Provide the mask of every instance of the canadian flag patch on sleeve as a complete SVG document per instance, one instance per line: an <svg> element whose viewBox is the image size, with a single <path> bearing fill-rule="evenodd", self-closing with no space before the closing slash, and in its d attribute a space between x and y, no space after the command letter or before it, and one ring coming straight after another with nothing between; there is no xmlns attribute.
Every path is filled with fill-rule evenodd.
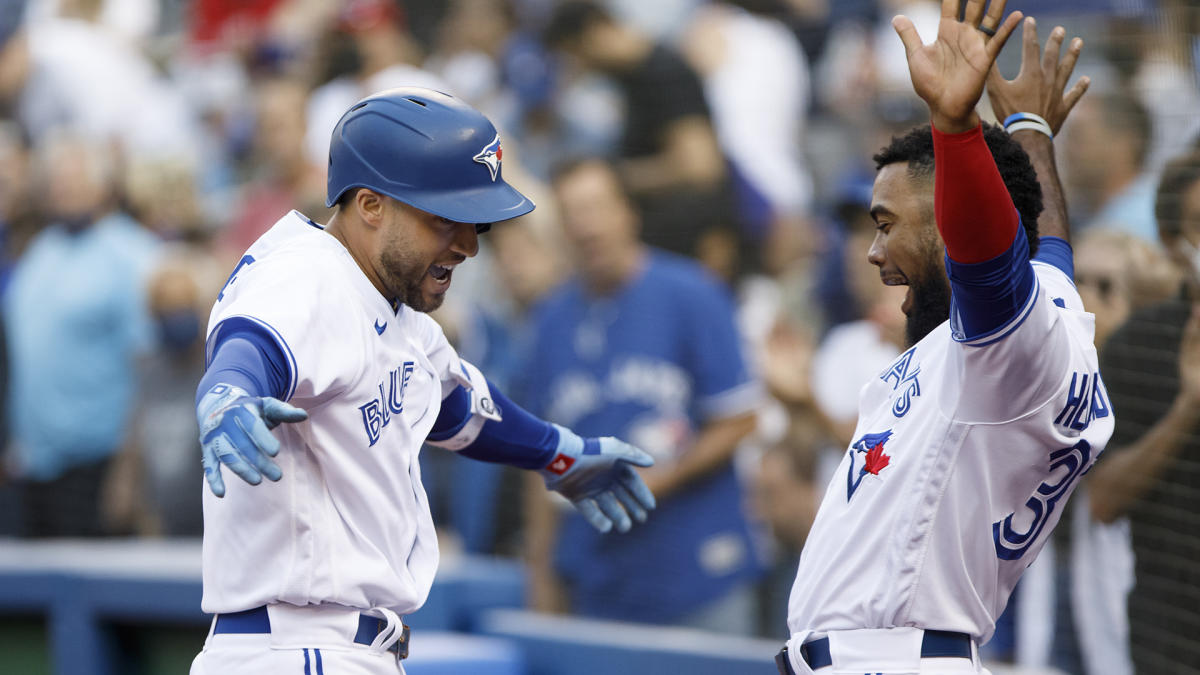
<svg viewBox="0 0 1200 675"><path fill-rule="evenodd" d="M569 470L575 461L573 458L559 452L555 457L545 468L545 470L560 476Z"/></svg>

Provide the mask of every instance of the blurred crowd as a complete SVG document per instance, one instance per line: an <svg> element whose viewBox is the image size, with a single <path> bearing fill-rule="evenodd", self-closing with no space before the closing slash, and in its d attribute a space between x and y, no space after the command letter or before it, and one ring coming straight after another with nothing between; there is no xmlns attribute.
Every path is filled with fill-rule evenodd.
<svg viewBox="0 0 1200 675"><path fill-rule="evenodd" d="M936 32L938 2L921 0L0 0L0 300L4 345L0 533L18 536L198 536L202 485L194 408L208 311L243 250L291 208L323 223L328 137L341 113L369 92L408 84L446 91L483 110L501 130L505 178L538 202L533 214L492 228L436 316L461 353L530 410L589 435L618 435L653 453L659 464L645 475L661 501L650 523L630 535L597 539L521 473L426 449L424 479L446 549L522 557L530 567L530 604L538 609L783 637L786 600L809 523L855 426L858 390L904 350L903 288L884 287L865 256L876 229L869 213L873 154L891 135L927 121L889 20L904 12L929 40ZM1010 5L1086 40L1078 69L1094 83L1056 141L1072 223L1077 286L1095 321L1104 382L1119 420L1112 443L1017 593L989 649L993 659L1075 673L1200 673L1200 332L1200 7L1187 0L1011 0ZM1000 61L1010 76L1019 56L1011 45Z"/></svg>

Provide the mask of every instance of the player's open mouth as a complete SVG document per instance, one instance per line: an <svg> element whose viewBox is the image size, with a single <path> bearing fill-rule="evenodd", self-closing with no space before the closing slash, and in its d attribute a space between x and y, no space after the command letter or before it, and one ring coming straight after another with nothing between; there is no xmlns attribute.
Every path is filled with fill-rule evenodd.
<svg viewBox="0 0 1200 675"><path fill-rule="evenodd" d="M913 304L913 292L907 278L901 274L881 276L881 280L884 285L891 286L903 285L908 287L905 298L901 306L902 311L907 317Z"/></svg>
<svg viewBox="0 0 1200 675"><path fill-rule="evenodd" d="M431 265L428 274L437 282L441 284L448 284L451 278L453 267L451 266Z"/></svg>

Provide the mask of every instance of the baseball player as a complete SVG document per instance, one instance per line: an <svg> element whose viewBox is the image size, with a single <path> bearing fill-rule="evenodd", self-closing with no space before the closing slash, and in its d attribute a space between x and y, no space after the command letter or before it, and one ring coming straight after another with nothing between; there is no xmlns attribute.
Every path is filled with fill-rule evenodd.
<svg viewBox="0 0 1200 675"><path fill-rule="evenodd" d="M460 359L428 312L441 304L456 266L477 252L477 236L493 223L523 215L535 206L503 180L501 139L487 118L451 96L424 89L402 87L365 98L344 114L332 134L326 204L337 208L325 227L292 210L247 250L217 297L210 319L207 347L208 370L198 387L197 411L209 492L204 495L203 609L216 615L203 650L193 662L192 673L401 674L409 637L400 617L417 610L427 598L438 560L437 543L418 464L418 452L426 441L472 457L541 471L547 485L570 499L593 527L624 531L645 518L656 501L632 467L653 464L648 454L613 438L584 438L534 417L508 401L474 366ZM222 464L246 481L224 484Z"/></svg>
<svg viewBox="0 0 1200 675"><path fill-rule="evenodd" d="M1022 571L1032 562L1062 513L1065 500L1105 446L1113 427L1113 414L1097 367L1092 316L1086 313L1072 283L1072 260L1050 139L1087 86L1084 80L1062 96L1082 43L1076 39L1060 65L1061 27L1054 30L1041 63L1033 21L1026 21L1022 72L1012 81L991 75L992 100L1012 136L992 126L984 130L974 109L998 52L1021 18L1016 11L1002 22L1005 0L959 2L944 0L936 42L924 46L910 20L901 15L892 21L904 44L914 88L930 107L932 125L896 139L875 157L878 167L870 210L878 229L868 256L884 283L905 285L910 348L862 388L854 438L826 493L804 549L789 603L790 639L776 661L781 673L873 673L902 674L981 673L977 645L987 641ZM1044 237L1036 237L1039 211Z"/></svg>

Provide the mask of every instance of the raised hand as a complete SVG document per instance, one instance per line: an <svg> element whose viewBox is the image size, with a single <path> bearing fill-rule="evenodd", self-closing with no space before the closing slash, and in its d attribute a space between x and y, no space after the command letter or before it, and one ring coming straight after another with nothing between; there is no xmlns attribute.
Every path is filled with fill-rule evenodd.
<svg viewBox="0 0 1200 675"><path fill-rule="evenodd" d="M1063 123L1075 105L1087 90L1091 79L1083 77L1064 95L1065 90L1083 46L1083 41L1077 37L1070 42L1065 57L1061 56L1061 49L1066 31L1060 26L1055 27L1048 38L1044 52L1039 49L1036 22L1032 16L1024 20L1021 69L1013 80L1005 80L994 63L987 77L988 96L997 119L1002 121L1013 113L1022 112L1037 114L1047 121L1053 134L1057 134Z"/></svg>
<svg viewBox="0 0 1200 675"><path fill-rule="evenodd" d="M963 20L958 20L962 0L943 0L937 38L933 44L924 46L912 21L903 15L894 18L892 24L904 44L914 90L930 107L932 123L940 132L957 133L967 131L980 123L975 108L996 57L1022 17L1020 12L1013 12L1001 23L1006 0L991 0L985 15L984 8L987 0L967 0Z"/></svg>
<svg viewBox="0 0 1200 675"><path fill-rule="evenodd" d="M656 506L655 498L633 466L648 467L654 464L653 458L643 451L613 437L583 438L566 428L556 425L559 433L559 444L554 457L548 466L540 470L548 489L557 491L571 501L588 522L600 532L607 532L615 526L618 531L626 533L632 526L632 521L645 522L649 511Z"/></svg>

